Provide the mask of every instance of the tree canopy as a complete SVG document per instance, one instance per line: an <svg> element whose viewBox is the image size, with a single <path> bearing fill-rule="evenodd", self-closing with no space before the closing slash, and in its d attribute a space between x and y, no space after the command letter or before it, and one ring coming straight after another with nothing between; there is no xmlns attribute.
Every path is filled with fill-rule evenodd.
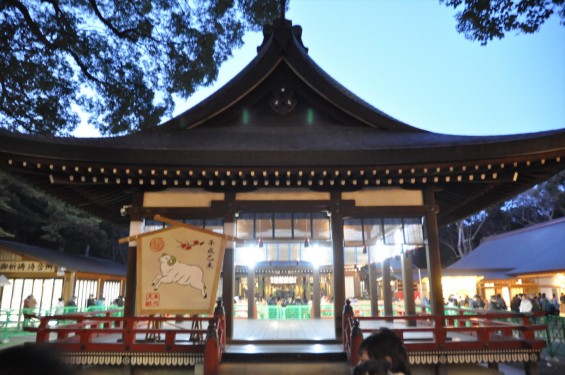
<svg viewBox="0 0 565 375"><path fill-rule="evenodd" d="M561 20L561 24L565 26L565 0L439 0L446 5L458 9L463 8L456 13L457 31L464 34L467 39L480 42L485 45L494 39L502 39L507 32L515 31L525 33L533 33L539 30L540 26L553 15L557 13Z"/></svg>
<svg viewBox="0 0 565 375"><path fill-rule="evenodd" d="M59 250L66 253L85 254L95 255L99 257L111 259L121 256L125 259L125 248L118 248L118 238L126 236L128 231L101 220L51 197L0 171L0 184L3 192L0 196L0 238L5 238L10 240Z"/></svg>
<svg viewBox="0 0 565 375"><path fill-rule="evenodd" d="M0 127L28 133L67 135L80 123L77 107L89 116L89 121L105 135L121 134L157 125L163 116L170 116L174 107L174 97L188 98L199 85L208 85L216 79L219 67L231 54L232 49L241 46L245 30L256 29L279 15L279 1L247 0L206 0L192 1L154 0L113 1L105 0L2 0L0 6Z"/></svg>
<svg viewBox="0 0 565 375"><path fill-rule="evenodd" d="M138 0L126 1L92 0L2 0L0 6L0 127L27 133L69 135L82 120L78 113L87 115L89 122L104 135L116 135L153 127L172 114L175 98L187 99L200 86L209 85L217 78L219 67L241 43L246 30L256 30L279 16L281 2L276 0L201 0L180 2L172 0ZM552 15L557 14L565 24L565 0L439 0L444 4L457 10L458 30L468 38L485 44L495 38L502 38L509 31L534 32Z"/></svg>

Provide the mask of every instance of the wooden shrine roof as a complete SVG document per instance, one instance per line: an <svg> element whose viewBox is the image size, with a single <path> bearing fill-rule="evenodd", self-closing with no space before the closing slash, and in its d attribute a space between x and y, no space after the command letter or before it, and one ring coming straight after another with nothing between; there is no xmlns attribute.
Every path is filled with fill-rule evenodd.
<svg viewBox="0 0 565 375"><path fill-rule="evenodd" d="M22 243L4 240L0 240L0 252L3 250L11 252L15 252L26 257L32 258L49 263L58 267L63 267L70 271L97 274L126 277L126 265L119 264L107 259L65 253L51 249L36 246Z"/></svg>
<svg viewBox="0 0 565 375"><path fill-rule="evenodd" d="M562 272L565 268L565 258L563 254L563 244L565 240L565 217L544 223L529 226L521 229L498 235L485 238L479 246L466 256L444 270L444 275L484 275L486 279L503 279L520 275L550 272ZM499 273L498 277L492 277L495 272ZM491 277L486 278L486 273Z"/></svg>
<svg viewBox="0 0 565 375"><path fill-rule="evenodd" d="M415 189L435 185L439 224L444 224L468 215L498 201L509 198L564 169L565 145L565 129L540 133L499 136L456 136L428 132L403 123L366 103L335 81L311 60L301 40L301 29L287 20L277 20L272 27L264 29L265 39L256 58L230 82L199 105L153 129L125 136L106 138L57 138L0 131L0 160L2 170L25 178L36 186L78 207L115 222L127 222L118 212L122 206L131 203L133 190L156 190L173 187L184 187L223 191L248 191L264 187L273 188L302 187L320 191L350 191L368 187L388 186Z"/></svg>

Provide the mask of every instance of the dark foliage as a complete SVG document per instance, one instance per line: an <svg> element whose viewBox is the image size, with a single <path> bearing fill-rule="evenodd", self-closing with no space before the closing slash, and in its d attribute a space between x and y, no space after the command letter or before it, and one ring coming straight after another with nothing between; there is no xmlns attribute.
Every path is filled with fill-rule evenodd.
<svg viewBox="0 0 565 375"><path fill-rule="evenodd" d="M0 172L0 186L3 192L0 198L0 237L10 240L53 249L60 249L66 253L85 254L119 261L123 261L127 248L118 246L118 238L127 236L127 232L123 229L101 220L59 201L36 190L8 175Z"/></svg>
<svg viewBox="0 0 565 375"><path fill-rule="evenodd" d="M208 85L216 79L219 67L241 43L245 30L255 29L279 16L279 1L247 0L217 0L192 2L164 0L135 0L131 1L79 0L42 1L36 0L2 0L0 6L0 126L22 132L61 135L67 135L79 124L78 107L89 117L88 121L106 135L121 134L155 126L166 116L170 116L174 106L173 96L187 98L201 85Z"/></svg>
<svg viewBox="0 0 565 375"><path fill-rule="evenodd" d="M555 13L561 18L561 24L565 26L565 0L439 0L446 5L459 10L455 16L457 23L457 31L464 34L467 39L480 42L484 45L496 38L501 40L509 32L533 33L538 31L541 25Z"/></svg>

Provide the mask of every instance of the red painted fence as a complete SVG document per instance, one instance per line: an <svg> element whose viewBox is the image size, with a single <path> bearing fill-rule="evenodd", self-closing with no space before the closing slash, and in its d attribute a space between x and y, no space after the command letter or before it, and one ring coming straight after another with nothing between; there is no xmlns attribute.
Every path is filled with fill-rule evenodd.
<svg viewBox="0 0 565 375"><path fill-rule="evenodd" d="M471 313L467 311L463 314L444 316L426 315L386 317L363 317L355 318L352 310L346 305L343 315L343 345L351 365L356 365L359 359L358 351L364 335L379 331L378 326L387 326L399 335L403 340L411 361L422 364L522 362L537 363L541 351L546 345L545 341L536 339L535 331L545 330L545 325L531 323L532 315L509 313L493 313L481 312ZM530 373L527 364L525 373Z"/></svg>
<svg viewBox="0 0 565 375"><path fill-rule="evenodd" d="M63 356L79 358L83 354L89 354L88 358L95 358L96 354L103 353L107 356L118 354L128 358L146 358L154 356L149 365L163 365L158 361L180 365L184 363L182 358L201 358L204 363L204 373L212 375L217 374L226 342L223 308L217 308L213 317L150 316L120 317L111 316L110 312L99 314L71 314L42 317L37 330L36 343L50 345L60 350ZM116 365L131 364L120 360ZM99 358L93 362L102 363Z"/></svg>

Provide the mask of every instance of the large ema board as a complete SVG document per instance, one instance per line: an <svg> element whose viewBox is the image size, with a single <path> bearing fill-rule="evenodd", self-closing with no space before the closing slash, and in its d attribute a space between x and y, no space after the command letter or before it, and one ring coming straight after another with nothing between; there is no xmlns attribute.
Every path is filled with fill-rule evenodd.
<svg viewBox="0 0 565 375"><path fill-rule="evenodd" d="M214 309L221 268L224 255L226 241L223 235L207 230L177 222L173 226L137 236L137 256L136 315L153 314L212 314Z"/></svg>

